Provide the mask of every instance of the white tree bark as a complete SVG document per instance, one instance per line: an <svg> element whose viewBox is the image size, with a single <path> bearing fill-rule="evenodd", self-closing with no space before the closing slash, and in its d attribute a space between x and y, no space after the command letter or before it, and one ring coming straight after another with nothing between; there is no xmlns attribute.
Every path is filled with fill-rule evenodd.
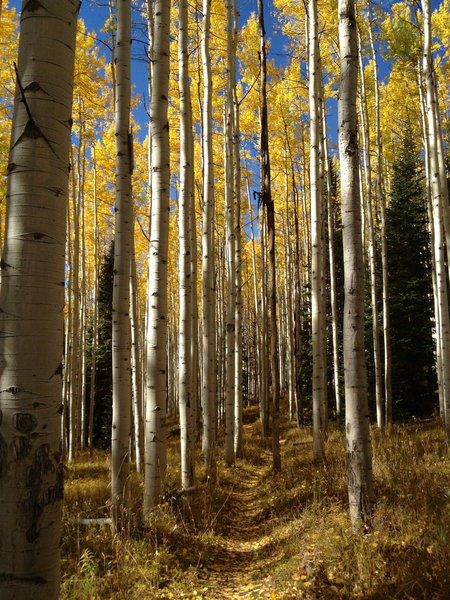
<svg viewBox="0 0 450 600"><path fill-rule="evenodd" d="M137 286L137 279L134 240L133 241L131 256L130 275L130 302L131 306L130 315L131 339L131 357L132 379L132 410L134 429L134 442L136 469L139 474L143 471L144 453L143 401L142 363L141 340L139 334L140 329L139 308L139 294Z"/></svg>
<svg viewBox="0 0 450 600"><path fill-rule="evenodd" d="M187 0L179 0L179 31L178 48L180 107L180 186L178 208L179 253L179 318L178 341L178 384L181 454L181 475L182 489L187 489L193 486L195 477L193 452L194 422L192 383L192 318L191 235L191 205L193 201L193 147L192 114L189 80L188 49L188 17Z"/></svg>
<svg viewBox="0 0 450 600"><path fill-rule="evenodd" d="M446 213L448 213L448 202L444 190L447 181L442 181L438 146L441 139L439 131L439 115L437 106L433 67L432 48L431 17L430 0L423 0L424 30L423 67L425 80L428 135L428 143L433 213L433 224L435 255L436 283L438 295L439 320L440 328L438 339L440 339L440 358L442 394L444 409L444 420L448 437L450 437L450 323L448 297L447 274L445 260L445 229Z"/></svg>
<svg viewBox="0 0 450 600"><path fill-rule="evenodd" d="M93 294L92 333L92 352L91 367L90 390L89 406L88 429L88 447L91 454L93 449L95 393L96 383L96 366L98 339L98 265L99 240L98 217L97 194L97 171L95 145L94 143L92 147L93 171L93 201L94 223L94 234L93 245L94 253Z"/></svg>
<svg viewBox="0 0 450 600"><path fill-rule="evenodd" d="M203 415L203 448L205 464L208 477L214 479L216 475L216 422L217 414L216 396L217 392L216 369L215 295L214 221L214 184L212 130L212 81L210 47L209 41L210 35L211 0L203 0L203 16L201 48L204 86L203 95L202 125L203 159L203 197L202 220L202 390L201 394Z"/></svg>
<svg viewBox="0 0 450 600"><path fill-rule="evenodd" d="M321 133L320 94L321 78L316 0L309 0L309 96L310 118L310 185L312 254L311 259L311 313L312 325L313 395L313 457L316 462L324 459L325 451L324 447L325 431L324 412L323 408L326 402L326 365L325 320L324 270L324 231L322 197L323 183L321 164Z"/></svg>
<svg viewBox="0 0 450 600"><path fill-rule="evenodd" d="M59 593L59 554L63 484L62 448L61 443L63 320L65 268L65 248L72 96L76 24L79 1L47 2L42 0L39 4L23 1L15 99L8 173L8 202L5 239L2 257L2 277L0 299L0 348L1 364L0 391L0 575L2 600L57 600Z"/></svg>
<svg viewBox="0 0 450 600"><path fill-rule="evenodd" d="M364 276L358 164L359 163L357 134L356 101L358 64L355 11L354 0L339 0L339 33L341 73L338 122L339 130L339 151L341 171L341 203L343 236L345 302L343 332L346 423L348 470L348 489L351 521L355 530L359 529L360 525L369 521L373 502L373 490L367 391L367 382L364 351Z"/></svg>
<svg viewBox="0 0 450 600"><path fill-rule="evenodd" d="M375 108L375 145L376 167L376 192L378 204L380 208L382 277L383 330L384 362L384 409L383 414L386 425L392 423L392 400L391 349L390 322L388 264L386 228L386 197L384 187L383 162L383 156L380 119L379 76L378 73L378 59L373 37L372 23L370 23L369 30L369 34L374 70Z"/></svg>
<svg viewBox="0 0 450 600"><path fill-rule="evenodd" d="M236 49L238 37L238 20L237 1L233 0L233 54L232 99L234 107L232 156L233 164L234 194L233 198L235 221L235 260L234 285L236 290L235 305L235 363L234 370L235 382L234 386L235 394L234 401L235 405L234 414L235 419L234 432L234 449L236 457L242 457L243 447L243 378L242 319L242 254L241 249L242 245L241 238L241 176L240 153L240 121L239 114L240 108L237 96L235 65Z"/></svg>
<svg viewBox="0 0 450 600"><path fill-rule="evenodd" d="M375 378L375 395L377 424L379 428L383 428L385 420L384 411L385 404L383 390L381 354L380 343L380 335L378 319L378 301L376 271L373 194L372 195L370 141L370 127L368 114L364 66L360 53L359 60L361 83L360 102L361 106L362 136L364 164L365 195L362 190L361 197L362 205L366 212L367 245L370 279L370 291L371 301L373 354Z"/></svg>
<svg viewBox="0 0 450 600"><path fill-rule="evenodd" d="M226 226L226 254L227 301L226 324L226 385L225 408L225 460L228 467L234 463L235 457L234 442L235 438L236 350L236 257L236 207L235 202L236 196L234 171L235 167L234 154L235 105L234 101L235 81L235 63L236 59L234 39L232 1L226 0L227 24L227 83L226 88L227 96L225 122L225 204Z"/></svg>
<svg viewBox="0 0 450 600"><path fill-rule="evenodd" d="M436 248L434 236L433 211L431 178L430 167L430 157L427 118L426 101L424 96L422 70L421 65L419 61L417 72L418 76L418 85L421 115L422 132L424 151L424 157L426 188L427 206L427 211L429 227L432 264L431 262L433 298L434 302L435 333L434 333L436 357L436 370L439 398L439 412L441 417L444 418L444 387L442 383L441 342L441 333L439 303L439 297L437 285L436 268Z"/></svg>
<svg viewBox="0 0 450 600"><path fill-rule="evenodd" d="M342 414L341 399L341 389L339 371L339 337L336 280L335 253L335 244L334 240L335 226L335 209L333 204L332 189L332 181L328 153L326 120L325 113L322 105L322 130L323 158L325 167L325 171L327 198L327 217L328 239L329 268L330 274L330 297L332 328L333 366L333 373L336 414L339 420Z"/></svg>
<svg viewBox="0 0 450 600"><path fill-rule="evenodd" d="M167 116L168 104L170 12L170 0L156 0L154 10L153 71L152 88L152 95L150 107L152 157L152 197L147 319L147 353L145 459L144 512L147 513L159 501L165 485L167 454L166 430L165 425L167 389L167 280L170 180L169 125Z"/></svg>
<svg viewBox="0 0 450 600"><path fill-rule="evenodd" d="M113 401L111 449L112 451L111 486L112 516L113 528L119 532L125 524L128 501L129 457L131 428L131 347L130 302L130 269L132 257L134 216L132 202L131 176L133 167L132 162L132 141L130 131L130 120L131 85L130 74L131 30L131 0L120 0L116 5L117 14L116 80L115 107L116 192L115 207L114 268L112 310L112 367Z"/></svg>

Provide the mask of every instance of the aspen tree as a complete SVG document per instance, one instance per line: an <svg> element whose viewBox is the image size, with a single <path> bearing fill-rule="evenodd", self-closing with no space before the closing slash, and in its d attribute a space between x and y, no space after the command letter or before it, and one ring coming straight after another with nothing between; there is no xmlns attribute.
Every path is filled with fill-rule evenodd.
<svg viewBox="0 0 450 600"><path fill-rule="evenodd" d="M91 368L90 389L89 406L88 429L88 447L91 454L93 450L95 392L96 385L96 368L98 340L98 270L99 234L98 221L97 198L97 170L95 144L92 147L93 169L93 200L94 222L94 244L93 248L94 254L94 278L92 326L92 355Z"/></svg>
<svg viewBox="0 0 450 600"><path fill-rule="evenodd" d="M434 255L435 259L436 285L438 296L439 321L440 329L437 334L440 341L440 361L441 373L440 380L443 390L444 420L448 437L450 437L450 321L448 303L448 289L445 259L445 213L449 211L443 188L446 183L441 180L440 173L438 145L440 140L438 108L436 102L433 60L432 55L431 12L429 0L422 0L424 21L423 65L426 95L426 104L428 143L433 213Z"/></svg>
<svg viewBox="0 0 450 600"><path fill-rule="evenodd" d="M188 17L187 0L180 0L179 5L178 51L179 69L180 117L180 184L178 208L179 252L179 287L178 376L178 385L180 424L181 458L181 475L182 489L188 489L194 485L194 467L193 444L194 436L192 378L192 305L193 297L192 290L191 233L191 205L193 201L193 148L192 113L189 80L188 45Z"/></svg>
<svg viewBox="0 0 450 600"><path fill-rule="evenodd" d="M336 414L339 420L342 414L341 401L341 393L339 359L339 338L338 317L337 296L336 273L335 246L335 210L332 191L332 180L330 159L328 155L326 119L324 111L322 106L322 144L325 169L326 189L327 217L328 239L329 270L330 276L330 296L332 331L333 363L333 373Z"/></svg>
<svg viewBox="0 0 450 600"><path fill-rule="evenodd" d="M71 312L70 327L67 327L67 333L69 337L70 359L65 367L70 371L68 375L69 423L69 433L68 437L69 447L68 458L69 464L73 461L79 449L80 405L81 398L79 381L80 377L80 340L79 336L80 326L79 257L80 241L79 243L80 229L80 186L76 183L80 181L79 170L83 134L80 127L77 161L75 161L73 149L71 153L72 175L72 225L73 231L72 250L69 254L70 275L69 280L69 293L71 297L70 308Z"/></svg>
<svg viewBox="0 0 450 600"><path fill-rule="evenodd" d="M261 187L260 196L260 202L267 216L268 272L269 270L268 301L270 333L271 400L272 424L272 467L275 473L281 471L281 460L279 440L280 380L278 350L277 303L276 276L275 249L275 216L274 203L271 193L271 183L267 109L267 66L265 32L263 5L262 0L258 0L258 16L260 39L260 65L261 73L260 96L260 160L261 168L260 183Z"/></svg>
<svg viewBox="0 0 450 600"><path fill-rule="evenodd" d="M202 219L202 391L201 395L203 415L203 448L204 458L207 474L210 479L214 480L216 476L216 429L217 407L216 351L215 304L215 267L214 244L214 181L212 131L212 88L210 42L211 0L203 0L203 14L201 48L203 76L202 137L203 165L203 196Z"/></svg>
<svg viewBox="0 0 450 600"><path fill-rule="evenodd" d="M235 167L234 152L235 105L234 101L235 79L235 66L236 58L233 25L233 16L231 0L227 0L225 5L227 17L227 65L225 135L225 195L226 229L226 266L227 288L226 339L226 388L225 411L225 460L228 466L233 465L235 458L234 442L235 438L236 354L236 280L236 228L237 220L235 200L236 195L234 171Z"/></svg>
<svg viewBox="0 0 450 600"><path fill-rule="evenodd" d="M150 108L152 159L152 195L147 316L146 399L144 511L147 514L153 506L159 501L165 485L167 444L165 427L167 388L167 280L170 178L169 126L167 114L168 104L170 13L170 0L156 0L154 7L154 29L153 52L152 93Z"/></svg>
<svg viewBox="0 0 450 600"><path fill-rule="evenodd" d="M436 358L435 362L439 397L439 413L444 419L444 387L442 383L441 341L440 313L439 308L439 296L437 287L436 266L436 247L434 233L432 193L430 167L430 156L428 130L426 108L426 101L424 96L422 71L420 61L417 69L418 79L418 85L421 114L422 134L424 153L425 179L427 183L426 187L427 209L430 237L433 298L435 326L435 346Z"/></svg>
<svg viewBox="0 0 450 600"><path fill-rule="evenodd" d="M2 282L0 296L0 319L2 323L0 341L2 364L0 383L0 574L2 600L56 600L59 595L59 554L63 489L63 467L61 461L61 413L65 242L75 38L79 1L63 0L59 2L23 3L7 187L8 204L2 263Z"/></svg>
<svg viewBox="0 0 450 600"><path fill-rule="evenodd" d="M234 369L235 377L235 396L234 400L235 404L234 449L236 457L242 457L243 447L243 366L242 333L243 318L242 313L242 248L241 225L241 175L240 152L240 105L238 101L237 94L235 65L236 59L236 49L238 37L238 21L237 0L233 0L233 66L232 89L232 100L234 107L232 157L233 162L234 194L233 202L234 206L236 238L235 243L235 272L234 285L236 289L235 308L235 365Z"/></svg>
<svg viewBox="0 0 450 600"><path fill-rule="evenodd" d="M360 102L361 106L362 139L364 162L365 195L361 189L361 200L366 213L366 220L368 255L370 279L370 295L371 301L373 354L375 377L375 397L377 424L380 429L384 426L384 403L379 325L378 320L378 299L376 275L376 266L373 199L371 176L370 137L369 133L370 127L367 105L365 74L362 58L360 36L359 37L359 64L361 84Z"/></svg>
<svg viewBox="0 0 450 600"><path fill-rule="evenodd" d="M309 0L308 10L309 16L309 96L310 118L310 193L311 215L311 309L312 331L313 389L313 457L315 461L323 461L325 456L324 441L326 427L323 408L326 402L326 365L325 320L324 267L324 231L322 197L323 185L323 177L321 177L321 154L320 133L322 127L320 105L320 95L321 77L316 0Z"/></svg>
<svg viewBox="0 0 450 600"><path fill-rule="evenodd" d="M130 314L130 271L133 243L133 225L134 221L132 199L131 176L133 167L132 160L132 137L130 131L130 107L131 93L130 70L131 35L131 0L119 0L117 6L116 83L114 124L116 149L116 185L113 288L112 315L112 359L113 407L111 449L112 453L111 490L113 529L119 531L123 528L128 499L129 457L131 426L131 337Z"/></svg>
<svg viewBox="0 0 450 600"><path fill-rule="evenodd" d="M354 0L339 0L339 25L340 69L341 73L338 120L339 132L339 152L341 171L341 204L343 231L344 271L344 287L345 297L343 330L345 398L349 501L352 524L356 531L362 524L369 524L374 499L373 492L366 368L364 352L364 272L362 252L361 214L359 199L358 147L357 132L356 105L358 62L355 10Z"/></svg>
<svg viewBox="0 0 450 600"><path fill-rule="evenodd" d="M197 248L197 223L195 209L195 197L193 191L190 207L189 221L190 241L190 262L191 284L191 346L190 350L191 356L191 402L193 425L194 428L192 442L194 445L200 425L199 410L199 400L200 396L199 391L199 348L198 325L199 321L198 312L197 285L197 261L198 257Z"/></svg>
<svg viewBox="0 0 450 600"><path fill-rule="evenodd" d="M139 298L138 285L136 269L135 250L134 240L133 238L131 250L130 279L130 301L131 305L130 316L131 340L131 357L132 379L132 410L134 429L134 442L136 469L138 473L142 473L144 457L143 404L143 395L141 341L139 334Z"/></svg>
<svg viewBox="0 0 450 600"><path fill-rule="evenodd" d="M380 418L384 417L385 423L388 424L392 423L392 387L391 364L390 319L389 296L388 265L386 231L386 200L384 190L383 167L383 153L380 120L380 100L378 66L378 59L375 47L372 26L372 21L370 19L369 26L369 37L372 55L374 74L375 104L375 147L376 169L376 191L377 201L380 208L382 276L383 329L384 363L384 410L379 410Z"/></svg>
<svg viewBox="0 0 450 600"><path fill-rule="evenodd" d="M263 432L263 437L267 437L268 433L268 418L266 419L267 410L263 410L265 407L263 400L267 395L265 384L266 380L263 370L263 364L267 362L263 356L263 352L265 358L266 352L262 342L263 337L262 330L261 303L258 298L259 293L258 289L257 278L256 238L253 226L255 218L252 204L247 165L245 163L247 174L247 188L248 210L250 216L251 232L251 249L252 267L251 271L252 275L254 304L255 308L255 341L257 357L257 365L255 373L255 396L259 398L260 408L260 415Z"/></svg>

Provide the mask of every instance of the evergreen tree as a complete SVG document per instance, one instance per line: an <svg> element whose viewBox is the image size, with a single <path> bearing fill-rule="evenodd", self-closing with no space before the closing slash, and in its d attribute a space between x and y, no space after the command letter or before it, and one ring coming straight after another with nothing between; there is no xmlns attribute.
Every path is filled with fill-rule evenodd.
<svg viewBox="0 0 450 600"><path fill-rule="evenodd" d="M417 153L411 135L407 135L393 169L391 200L387 215L388 264L391 310L392 383L394 410L395 416L422 415L431 412L434 406L434 397L433 392L436 386L435 380L432 331L433 302L432 298L430 242L427 221L426 201L422 182L423 176Z"/></svg>
<svg viewBox="0 0 450 600"><path fill-rule="evenodd" d="M112 241L105 257L100 271L98 295L98 342L96 358L95 393L94 416L94 434L93 438L95 446L104 449L110 447L111 437L112 409L112 305L113 283L114 249L114 244ZM88 388L86 396L89 400L91 364L91 346L87 358ZM89 339L92 340L92 334Z"/></svg>

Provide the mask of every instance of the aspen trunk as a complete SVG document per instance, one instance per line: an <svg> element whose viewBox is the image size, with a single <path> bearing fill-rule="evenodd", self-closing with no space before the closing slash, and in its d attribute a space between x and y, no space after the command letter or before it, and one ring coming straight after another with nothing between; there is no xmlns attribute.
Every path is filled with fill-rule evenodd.
<svg viewBox="0 0 450 600"><path fill-rule="evenodd" d="M423 84L421 67L420 62L417 69L418 77L418 86L420 103L424 152L424 159L426 187L427 209L429 227L432 264L431 266L435 328L436 373L437 377L439 398L439 413L442 419L444 419L444 388L442 382L441 341L440 330L441 332L440 322L439 299L437 284L436 269L436 248L434 236L432 189L430 167L430 156L428 130L426 110L426 102L423 91Z"/></svg>
<svg viewBox="0 0 450 600"><path fill-rule="evenodd" d="M341 170L341 202L342 210L345 296L343 334L344 356L346 426L348 471L348 486L350 514L354 530L358 530L362 524L367 524L370 520L374 498L373 490L366 372L364 350L364 276L361 219L359 196L358 152L356 106L358 62L354 0L339 0L339 32L341 72L338 121L339 129L339 151Z"/></svg>
<svg viewBox="0 0 450 600"><path fill-rule="evenodd" d="M374 70L375 100L375 145L376 167L376 193L378 202L380 209L382 276L383 331L384 359L384 418L386 424L392 424L392 395L391 358L390 323L389 290L388 263L387 248L386 225L386 198L384 188L383 165L383 155L381 134L380 117L379 82L378 69L378 60L373 37L372 24L370 23L369 30L369 34Z"/></svg>
<svg viewBox="0 0 450 600"><path fill-rule="evenodd" d="M331 171L327 146L327 138L326 117L322 109L322 123L323 133L322 137L323 149L323 157L325 168L327 200L327 217L328 239L329 268L330 274L330 296L332 331L333 363L333 372L335 403L336 415L339 421L342 413L341 400L341 389L339 371L339 337L336 282L335 251L335 244L334 240L335 228L335 211L333 203Z"/></svg>
<svg viewBox="0 0 450 600"><path fill-rule="evenodd" d="M139 334L140 326L138 303L139 303L137 281L134 241L133 239L131 256L130 275L130 302L131 306L130 315L131 339L131 356L132 378L132 409L134 428L134 442L136 469L139 474L143 471L144 452L143 409L142 363L141 348L142 348Z"/></svg>
<svg viewBox="0 0 450 600"><path fill-rule="evenodd" d="M92 353L91 368L90 389L89 406L88 429L88 447L91 455L93 450L95 393L96 383L96 366L98 339L98 246L99 239L98 222L97 191L97 171L95 145L92 146L93 165L93 201L94 223L94 238L93 242L94 254L94 276L92 330Z"/></svg>
<svg viewBox="0 0 450 600"><path fill-rule="evenodd" d="M170 14L170 0L157 0L154 9L154 26L152 95L150 109L152 157L152 198L147 317L146 395L144 513L148 513L159 500L163 491L165 483L167 458L167 446L165 420L167 408L166 404L168 388L167 383L167 304L168 288L167 277L170 179L169 125L167 116L168 104Z"/></svg>
<svg viewBox="0 0 450 600"><path fill-rule="evenodd" d="M377 424L379 428L383 428L385 421L384 409L385 405L383 390L380 337L378 318L378 300L376 274L375 240L374 225L374 211L372 190L371 173L370 139L369 132L370 128L366 94L364 65L360 53L359 60L361 79L361 110L364 169L365 193L361 192L362 204L366 209L366 220L368 244L368 256L370 279L370 289L372 320L372 335L375 378L375 395Z"/></svg>
<svg viewBox="0 0 450 600"><path fill-rule="evenodd" d="M236 290L235 303L235 364L234 368L235 380L234 388L235 392L234 402L235 404L234 449L236 457L242 457L243 447L243 360L242 337L242 284L241 221L241 176L240 153L240 120L239 115L240 107L237 97L235 63L238 34L238 21L237 0L233 0L233 31L232 74L231 78L232 84L232 102L234 107L232 124L233 128L232 158L233 164L233 186L234 192L233 199L235 222L235 258L234 285Z"/></svg>
<svg viewBox="0 0 450 600"><path fill-rule="evenodd" d="M202 118L203 170L202 243L202 390L203 428L203 448L205 465L208 478L213 481L216 476L216 430L217 408L216 351L215 304L215 268L214 245L214 184L212 130L212 82L210 48L209 42L210 34L210 24L211 0L203 0L203 18L201 47L204 85Z"/></svg>
<svg viewBox="0 0 450 600"><path fill-rule="evenodd" d="M180 187L178 209L179 255L179 319L178 344L179 348L178 381L181 457L181 475L182 489L193 487L195 478L193 450L194 424L192 384L192 321L191 232L191 205L193 201L193 148L192 115L189 79L188 50L188 19L187 0L179 0L179 36L178 45L180 108Z"/></svg>
<svg viewBox="0 0 450 600"><path fill-rule="evenodd" d="M441 181L438 146L440 141L439 128L439 121L434 79L432 54L431 13L430 0L423 0L424 30L423 65L425 79L428 141L433 213L433 224L435 255L436 283L438 296L437 303L439 310L439 319L440 329L437 336L440 341L440 358L442 394L444 409L444 420L448 437L450 437L450 323L448 299L447 271L445 261L445 223L448 210L448 202L445 196L444 188L446 181Z"/></svg>
<svg viewBox="0 0 450 600"><path fill-rule="evenodd" d="M130 456L131 416L131 338L130 311L130 267L132 258L133 238L133 215L131 177L133 167L132 162L132 141L130 131L130 113L131 91L130 68L131 32L131 0L123 0L117 3L116 91L115 96L116 187L113 290L112 309L112 362L113 404L111 450L112 454L111 483L112 518L114 531L121 531L125 526L129 492L128 485Z"/></svg>
<svg viewBox="0 0 450 600"><path fill-rule="evenodd" d="M0 575L2 600L56 600L59 595L59 562L63 481L61 445L63 324L66 224L72 96L76 24L79 2L61 0L50 4L23 2L15 98L8 172L8 202L2 262L2 278L0 296L0 352L2 363L0 382Z"/></svg>
<svg viewBox="0 0 450 600"><path fill-rule="evenodd" d="M225 460L227 465L231 466L235 459L236 391L236 366L236 354L237 350L236 339L236 299L237 295L236 280L236 236L237 228L235 174L236 167L234 150L235 142L235 68L236 58L233 19L233 13L231 0L227 0L226 4L227 18L227 97L225 123L225 183L226 239L227 312L226 333L226 396L225 405L226 411L225 446Z"/></svg>
<svg viewBox="0 0 450 600"><path fill-rule="evenodd" d="M267 73L264 16L262 0L258 0L258 11L260 42L260 57L261 79L260 102L260 124L261 128L260 141L261 186L260 197L260 202L266 213L267 221L268 268L269 274L268 294L270 334L271 401L272 425L272 467L275 473L281 471L281 458L279 440L280 381L278 349L277 302L276 279L275 232L275 214L274 203L271 193L270 163L268 129L267 106Z"/></svg>
<svg viewBox="0 0 450 600"><path fill-rule="evenodd" d="M321 75L320 64L316 0L309 0L309 96L310 118L310 192L311 214L311 309L312 331L313 389L313 457L315 461L324 461L325 454L324 443L326 427L323 408L326 402L326 365L325 320L323 222L322 192L323 188L323 179L321 175L321 159L320 136L321 126L320 103L320 81Z"/></svg>

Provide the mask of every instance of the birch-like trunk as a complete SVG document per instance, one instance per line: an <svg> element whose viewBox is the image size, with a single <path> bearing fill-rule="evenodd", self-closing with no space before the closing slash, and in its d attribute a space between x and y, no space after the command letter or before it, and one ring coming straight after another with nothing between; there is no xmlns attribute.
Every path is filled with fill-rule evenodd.
<svg viewBox="0 0 450 600"><path fill-rule="evenodd" d="M192 114L189 80L188 49L188 17L187 0L179 0L179 30L178 47L180 110L180 187L178 207L179 255L178 267L179 271L179 312L178 335L178 384L181 456L181 477L182 489L188 489L194 485L194 458L193 454L194 420L192 400L192 367L191 363L192 333L192 313L191 240L191 205L193 201L193 147Z"/></svg>
<svg viewBox="0 0 450 600"><path fill-rule="evenodd" d="M132 162L132 141L130 131L130 112L131 92L130 69L131 34L131 0L121 0L117 5L116 88L115 99L115 119L116 183L114 255L113 295L112 304L112 368L113 402L111 447L112 456L111 479L111 493L113 530L120 531L124 527L128 502L129 457L131 428L131 336L130 313L130 271L133 243L133 226L134 218L132 202L131 176L133 167Z"/></svg>
<svg viewBox="0 0 450 600"><path fill-rule="evenodd" d="M312 340L313 378L312 386L313 396L313 457L315 461L324 461L325 451L324 447L325 427L323 408L326 402L326 365L325 320L324 272L324 244L322 195L323 187L323 179L321 175L321 152L320 141L321 137L320 92L321 78L316 0L309 0L309 96L310 118L310 193L311 215L311 306Z"/></svg>
<svg viewBox="0 0 450 600"><path fill-rule="evenodd" d="M225 400L225 459L227 466L231 466L235 459L234 445L235 431L235 386L236 382L235 371L236 339L236 287L235 283L236 267L236 228L235 199L234 156L233 149L234 143L235 107L233 94L235 85L235 64L236 58L234 50L233 17L231 0L226 0L227 25L227 70L225 130L225 204L226 226L226 268L227 290L226 329L226 377Z"/></svg>
<svg viewBox="0 0 450 600"><path fill-rule="evenodd" d="M260 181L261 188L260 195L260 202L266 213L267 219L267 240L269 280L268 285L268 301L270 332L271 405L272 421L272 467L274 472L279 472L281 468L281 460L279 434L280 402L280 379L278 349L277 302L276 277L275 234L275 209L271 191L271 179L269 145L267 105L267 67L263 0L258 0L258 19L260 39L260 64L261 74L260 107Z"/></svg>
<svg viewBox="0 0 450 600"><path fill-rule="evenodd" d="M370 23L369 30L369 36L372 54L374 73L375 107L375 146L376 168L376 192L377 200L380 210L381 240L382 278L383 331L384 361L384 419L386 424L392 424L392 379L391 372L392 368L391 349L390 320L389 287L388 262L386 227L386 197L384 187L383 162L383 155L380 120L380 109L378 63L378 59L373 38L372 23Z"/></svg>
<svg viewBox="0 0 450 600"><path fill-rule="evenodd" d="M384 409L385 405L383 390L382 368L380 342L380 335L378 319L378 299L376 273L376 266L374 220L374 210L372 188L372 181L370 145L370 128L366 94L365 73L361 53L359 59L361 82L360 102L361 107L362 134L364 165L365 194L361 192L361 200L366 212L367 240L370 281L370 295L371 301L373 354L375 378L375 397L377 424L379 428L383 428L385 421Z"/></svg>
<svg viewBox="0 0 450 600"><path fill-rule="evenodd" d="M355 10L354 0L339 0L339 33L341 74L338 117L339 135L339 151L341 171L341 203L343 234L344 272L344 286L345 296L343 333L348 476L348 489L351 521L355 530L370 520L374 498L373 490L366 369L364 351L364 276L361 215L359 196L359 164L357 130L356 104L358 62Z"/></svg>
<svg viewBox="0 0 450 600"><path fill-rule="evenodd" d="M140 327L139 311L138 307L139 301L139 294L137 284L137 279L135 255L134 238L133 240L130 269L130 302L131 306L130 313L131 341L132 394L132 412L134 428L134 442L136 469L139 474L143 471L144 453L143 401L141 340L139 335Z"/></svg>
<svg viewBox="0 0 450 600"><path fill-rule="evenodd" d="M444 419L444 389L442 383L441 342L441 335L439 301L436 272L436 248L434 235L433 211L431 178L430 167L430 155L426 103L424 95L423 84L422 69L419 61L417 72L418 76L418 85L421 115L422 132L424 152L424 158L426 189L427 211L430 236L432 284L434 313L435 322L434 326L435 330L434 334L436 358L435 362L439 397L439 413L442 419Z"/></svg>
<svg viewBox="0 0 450 600"><path fill-rule="evenodd" d="M165 424L167 391L167 281L170 175L169 126L167 114L168 108L170 10L170 0L156 0L154 8L154 25L152 95L150 107L152 159L152 196L147 317L146 396L144 513L148 513L159 500L165 485L167 457L167 445Z"/></svg>
<svg viewBox="0 0 450 600"><path fill-rule="evenodd" d="M332 193L332 183L331 168L328 153L326 120L325 113L322 106L322 132L323 157L325 169L326 189L327 215L328 241L329 268L330 276L330 297L332 336L333 359L333 374L336 416L340 420L342 412L341 401L341 393L339 359L339 334L336 277L335 244L334 238L335 236L335 210Z"/></svg>
<svg viewBox="0 0 450 600"><path fill-rule="evenodd" d="M423 0L424 30L423 65L425 82L428 143L433 213L434 250L436 275L436 286L438 295L437 302L439 313L440 330L438 336L440 343L440 358L442 394L444 409L444 420L448 437L450 437L450 324L448 298L447 273L445 259L445 218L448 211L448 203L443 190L447 182L441 180L441 175L438 146L440 141L439 128L439 117L436 97L432 51L431 12L429 0Z"/></svg>
<svg viewBox="0 0 450 600"><path fill-rule="evenodd" d="M201 394L203 414L203 448L205 465L208 477L214 481L216 475L216 424L217 414L216 347L215 307L215 268L214 245L214 182L213 159L212 130L212 83L210 45L210 34L211 0L203 0L203 15L201 49L203 73L202 142L203 146L203 196L202 219L202 372L202 387Z"/></svg>
<svg viewBox="0 0 450 600"><path fill-rule="evenodd" d="M242 245L241 238L241 176L240 153L240 107L237 97L235 63L236 51L238 36L238 21L237 0L233 0L233 45L232 102L234 107L233 116L232 156L233 168L233 187L234 191L233 200L235 220L235 258L234 285L236 290L235 301L235 360L234 371L235 381L234 388L235 394L234 401L235 405L234 412L235 421L234 430L234 449L236 457L242 457L243 447L243 363L242 330L243 321L242 314L242 254L241 249Z"/></svg>
<svg viewBox="0 0 450 600"><path fill-rule="evenodd" d="M88 447L91 455L93 450L95 393L96 385L96 371L97 357L98 335L98 263L99 241L98 215L97 194L97 171L95 145L94 143L92 147L93 167L93 189L94 235L93 244L94 254L93 258L94 264L93 300L92 329L92 351L91 368L88 425Z"/></svg>
<svg viewBox="0 0 450 600"><path fill-rule="evenodd" d="M61 437L62 388L63 322L65 279L65 252L71 118L76 23L79 1L61 0L53 3L23 2L15 98L7 183L8 202L2 264L2 277L0 297L0 354L2 364L0 382L0 574L2 600L56 600L59 595L59 563L63 477Z"/></svg>

